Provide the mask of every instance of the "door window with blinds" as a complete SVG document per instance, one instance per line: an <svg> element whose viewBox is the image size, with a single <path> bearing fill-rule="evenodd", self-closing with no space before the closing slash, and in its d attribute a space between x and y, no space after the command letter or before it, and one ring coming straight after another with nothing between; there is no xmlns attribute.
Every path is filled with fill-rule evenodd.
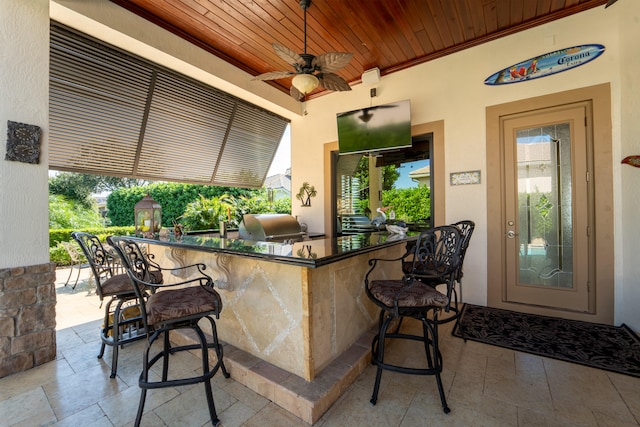
<svg viewBox="0 0 640 427"><path fill-rule="evenodd" d="M49 169L83 173L200 184L253 188L261 188L288 122L286 119L200 82L52 22L50 49L50 106Z"/></svg>

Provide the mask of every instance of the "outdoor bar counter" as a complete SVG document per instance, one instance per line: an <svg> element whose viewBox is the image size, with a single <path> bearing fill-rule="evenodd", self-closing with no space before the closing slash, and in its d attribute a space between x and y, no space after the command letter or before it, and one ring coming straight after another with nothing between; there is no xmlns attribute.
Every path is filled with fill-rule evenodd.
<svg viewBox="0 0 640 427"><path fill-rule="evenodd" d="M344 390L367 366L373 327L377 324L379 310L366 297L363 281L370 258L395 258L404 254L407 242L416 238L413 234L403 235L376 232L372 233L308 240L294 243L260 242L209 236L186 235L178 239L172 236L158 239L135 238L149 245L148 250L159 264L166 267L204 263L223 300L223 309L217 323L218 335L225 344L225 360L233 359L237 363L231 367L231 376L308 422L313 423L340 395ZM380 273L388 277L401 275L400 263L387 263L389 269ZM278 402L278 390L284 393Z"/></svg>
<svg viewBox="0 0 640 427"><path fill-rule="evenodd" d="M368 267L368 259L375 257L394 257L404 254L406 241L414 237L379 232L303 241L294 243L261 242L222 238L215 236L184 235L179 240L172 236L161 239L138 239L150 245L150 251L161 266L172 266L202 263L208 268L204 271L213 278L223 301L223 310L218 323L218 335L222 340L309 381L330 362L344 351L376 322L378 311L365 295L363 280Z"/></svg>

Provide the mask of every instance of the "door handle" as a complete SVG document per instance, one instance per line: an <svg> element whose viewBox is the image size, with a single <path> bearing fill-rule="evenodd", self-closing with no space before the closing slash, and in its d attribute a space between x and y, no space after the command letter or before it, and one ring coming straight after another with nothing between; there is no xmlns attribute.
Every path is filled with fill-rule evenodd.
<svg viewBox="0 0 640 427"><path fill-rule="evenodd" d="M510 230L508 232L507 230L506 236L511 239L515 238L517 235L516 231Z"/></svg>

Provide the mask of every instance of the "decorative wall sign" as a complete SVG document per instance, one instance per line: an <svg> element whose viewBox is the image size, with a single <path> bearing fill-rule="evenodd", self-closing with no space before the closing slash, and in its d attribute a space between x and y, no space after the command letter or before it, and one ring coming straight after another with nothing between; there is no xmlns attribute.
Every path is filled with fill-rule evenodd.
<svg viewBox="0 0 640 427"><path fill-rule="evenodd" d="M480 171L469 171L465 172L452 172L449 176L450 181L452 186L453 185L480 184Z"/></svg>
<svg viewBox="0 0 640 427"><path fill-rule="evenodd" d="M605 51L605 47L600 44L586 44L567 48L547 53L518 63L497 72L487 78L484 83L488 85L500 85L520 82L547 76L568 70L579 66L589 62L595 59Z"/></svg>
<svg viewBox="0 0 640 427"><path fill-rule="evenodd" d="M456 172L450 174L450 185L461 185L476 184L480 184L481 173L479 169L475 171Z"/></svg>
<svg viewBox="0 0 640 427"><path fill-rule="evenodd" d="M299 191L295 196L297 199L302 201L302 206L304 207L311 206L311 198L316 196L317 192L314 186L310 185L308 182L304 182Z"/></svg>
<svg viewBox="0 0 640 427"><path fill-rule="evenodd" d="M39 163L41 129L38 126L10 121L8 121L7 140L5 160L16 161L35 164Z"/></svg>

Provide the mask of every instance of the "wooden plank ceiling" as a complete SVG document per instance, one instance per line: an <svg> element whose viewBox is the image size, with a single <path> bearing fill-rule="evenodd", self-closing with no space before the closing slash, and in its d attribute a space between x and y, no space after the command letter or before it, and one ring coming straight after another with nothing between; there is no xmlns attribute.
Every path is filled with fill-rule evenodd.
<svg viewBox="0 0 640 427"><path fill-rule="evenodd" d="M336 73L351 84L358 83L364 71L376 67L385 75L467 48L598 6L604 7L608 0L313 0L307 12L307 52L316 55L327 52L353 52L353 57L349 64ZM269 71L293 71L292 67L275 54L271 44L277 42L299 53L303 53L304 13L297 0L110 0L115 3L182 37L254 76ZM285 92L289 92L290 78L268 82ZM310 97L323 94L318 88Z"/></svg>

